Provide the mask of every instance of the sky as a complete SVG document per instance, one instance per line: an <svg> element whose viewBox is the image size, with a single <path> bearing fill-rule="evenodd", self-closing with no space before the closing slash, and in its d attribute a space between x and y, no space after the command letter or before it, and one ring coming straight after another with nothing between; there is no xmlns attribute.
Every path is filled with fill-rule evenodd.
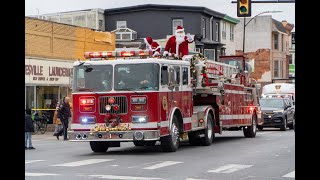
<svg viewBox="0 0 320 180"><path fill-rule="evenodd" d="M236 3L230 3L234 0L160 0L156 1L152 0L25 0L25 16L34 15L43 14L60 12L73 11L77 10L97 8L106 9L129 6L139 5L144 4L155 4L172 5L195 6L202 6L224 14L226 14L232 17L237 18L237 10ZM279 13L265 14L263 15L272 15L273 18L279 21L285 20L292 24L295 24L295 3L253 3L252 6L252 17L259 13L267 11L283 11Z"/></svg>

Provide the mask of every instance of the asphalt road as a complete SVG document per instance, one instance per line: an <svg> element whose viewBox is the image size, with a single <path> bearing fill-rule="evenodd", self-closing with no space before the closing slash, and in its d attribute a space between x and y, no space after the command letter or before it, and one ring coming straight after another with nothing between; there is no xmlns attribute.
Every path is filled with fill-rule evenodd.
<svg viewBox="0 0 320 180"><path fill-rule="evenodd" d="M27 180L35 179L48 180L54 179L78 180L82 179L143 180L160 180L164 179L169 180L260 180L281 179L286 180L295 179L295 134L293 130L281 131L278 129L268 129L257 132L256 138L244 138L242 131L225 132L221 135L217 135L214 143L210 146L191 146L187 142L183 143L177 152L171 153L163 153L158 143L155 147L136 147L131 143L122 143L120 148L111 148L105 153L93 153L90 148L88 143L81 143L69 142L55 139L52 134L38 135L33 135L33 146L37 149L25 151L25 175Z"/></svg>

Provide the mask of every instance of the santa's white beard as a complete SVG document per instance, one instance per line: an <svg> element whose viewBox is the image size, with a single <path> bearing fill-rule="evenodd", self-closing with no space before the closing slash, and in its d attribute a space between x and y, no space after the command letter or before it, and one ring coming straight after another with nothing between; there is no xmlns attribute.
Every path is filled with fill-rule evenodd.
<svg viewBox="0 0 320 180"><path fill-rule="evenodd" d="M184 41L185 34L183 33L182 33L178 35L175 35L176 39L176 42L179 44Z"/></svg>

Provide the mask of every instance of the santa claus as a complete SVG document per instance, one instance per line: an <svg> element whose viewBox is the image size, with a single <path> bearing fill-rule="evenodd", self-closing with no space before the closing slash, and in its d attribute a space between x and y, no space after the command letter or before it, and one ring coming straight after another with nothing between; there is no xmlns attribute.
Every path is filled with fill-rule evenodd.
<svg viewBox="0 0 320 180"><path fill-rule="evenodd" d="M174 55L174 57L181 59L184 55L188 55L188 43L192 43L193 42L193 38L189 33L186 35L185 36L184 28L180 26L177 26L175 33L175 35L170 37L166 44L164 54L163 52L163 56L167 56L168 55L170 56Z"/></svg>
<svg viewBox="0 0 320 180"><path fill-rule="evenodd" d="M146 50L152 50L153 52L153 57L155 56L159 56L160 54L161 47L156 41L152 41L154 40L150 37L146 37L145 39L144 37L144 41L146 45Z"/></svg>

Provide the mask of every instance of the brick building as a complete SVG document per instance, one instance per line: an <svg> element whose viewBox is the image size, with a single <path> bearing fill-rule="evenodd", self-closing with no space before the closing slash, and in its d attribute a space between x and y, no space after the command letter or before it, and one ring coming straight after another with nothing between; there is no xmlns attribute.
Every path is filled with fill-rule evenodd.
<svg viewBox="0 0 320 180"><path fill-rule="evenodd" d="M70 78L73 74L72 65L77 59L84 60L84 52L89 51L98 51L115 50L115 34L107 32L99 32L92 29L64 24L27 17L25 19L25 108L46 109L50 108L50 105L56 101L60 101L65 96L70 96L71 92L70 86Z"/></svg>

